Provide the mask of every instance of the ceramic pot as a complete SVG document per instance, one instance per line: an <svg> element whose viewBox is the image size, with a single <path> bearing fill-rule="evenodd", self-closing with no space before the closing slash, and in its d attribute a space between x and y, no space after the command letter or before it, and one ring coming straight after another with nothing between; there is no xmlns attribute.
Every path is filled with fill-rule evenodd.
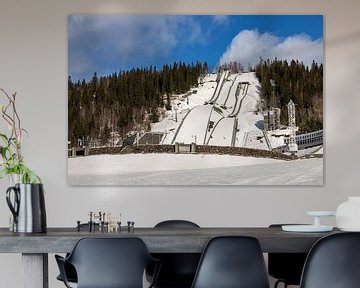
<svg viewBox="0 0 360 288"><path fill-rule="evenodd" d="M355 196L357 197L348 197L348 200L340 204L337 209L336 214L336 223L338 228L343 231L360 231L360 196Z"/></svg>

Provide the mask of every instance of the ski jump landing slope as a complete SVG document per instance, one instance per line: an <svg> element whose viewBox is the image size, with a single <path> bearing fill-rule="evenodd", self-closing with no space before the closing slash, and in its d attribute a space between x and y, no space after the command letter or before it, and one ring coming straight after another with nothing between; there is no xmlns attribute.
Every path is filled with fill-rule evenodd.
<svg viewBox="0 0 360 288"><path fill-rule="evenodd" d="M235 127L235 118L223 118L217 122L216 126L212 132L209 139L207 144L209 145L220 146L233 146L232 143L233 135Z"/></svg>
<svg viewBox="0 0 360 288"><path fill-rule="evenodd" d="M177 142L180 143L191 143L193 142L199 144L204 144L208 125L211 114L213 109L213 105L202 105L200 106L194 107L184 119L172 142L173 143Z"/></svg>

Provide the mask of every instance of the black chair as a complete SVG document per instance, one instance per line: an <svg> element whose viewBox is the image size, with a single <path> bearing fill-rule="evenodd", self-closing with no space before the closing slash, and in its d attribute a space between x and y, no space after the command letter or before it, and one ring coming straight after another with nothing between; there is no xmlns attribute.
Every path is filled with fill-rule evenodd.
<svg viewBox="0 0 360 288"><path fill-rule="evenodd" d="M305 265L301 281L300 288L356 288L360 287L360 232L348 232L329 235L322 238L316 242L310 251L307 259Z"/></svg>
<svg viewBox="0 0 360 288"><path fill-rule="evenodd" d="M65 272L68 282L75 283L77 283L77 274L75 269L74 266L69 263L65 262L64 264ZM86 230L90 229L89 228L89 224L87 223L83 223L79 225L81 230L87 229ZM56 279L63 282L63 280L61 276L61 274L59 274ZM99 230L99 224L97 223L95 223L95 229ZM67 253L66 256L67 258L69 255L69 253Z"/></svg>
<svg viewBox="0 0 360 288"><path fill-rule="evenodd" d="M77 288L91 288L95 287L108 288L143 288L143 275L145 268L156 260L151 257L145 244L140 238L104 238L83 238L78 241L73 250L68 257L64 258L58 255L55 256L60 272L60 274L66 287L70 287L65 270L65 263L70 263L76 270L78 283ZM154 273L156 281L156 276L159 270L159 265L157 265ZM149 286L153 288L153 283Z"/></svg>
<svg viewBox="0 0 360 288"><path fill-rule="evenodd" d="M300 285L300 281L302 272L307 255L307 253L268 253L268 274L277 280L273 288L277 288L280 283L283 283L285 288L289 285ZM273 224L268 227L273 228L278 228L285 224Z"/></svg>
<svg viewBox="0 0 360 288"><path fill-rule="evenodd" d="M269 288L267 273L261 248L257 239L252 237L242 236L221 236L210 239L203 253L197 270L192 288Z"/></svg>
<svg viewBox="0 0 360 288"><path fill-rule="evenodd" d="M192 284L196 271L201 255L200 253L158 253L152 255L155 257L162 260L162 266L155 284L155 288L190 288ZM200 228L198 225L190 221L184 220L167 220L159 223L154 226L159 229L166 228ZM151 279L153 274L153 270L151 266L147 271L147 280Z"/></svg>
<svg viewBox="0 0 360 288"><path fill-rule="evenodd" d="M193 222L186 220L166 220L156 224L154 227L157 228L200 228L200 226Z"/></svg>

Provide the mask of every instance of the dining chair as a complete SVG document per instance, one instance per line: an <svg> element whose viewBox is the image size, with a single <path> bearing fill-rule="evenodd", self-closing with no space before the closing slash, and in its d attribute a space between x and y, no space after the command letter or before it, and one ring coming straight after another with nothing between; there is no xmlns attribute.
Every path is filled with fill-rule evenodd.
<svg viewBox="0 0 360 288"><path fill-rule="evenodd" d="M209 241L202 254L192 287L193 288L269 288L269 283L265 264L260 245L256 238L245 236L220 236L213 238Z"/></svg>
<svg viewBox="0 0 360 288"><path fill-rule="evenodd" d="M200 253L156 253L158 254L151 254L158 259L161 259L162 263L161 269L157 278L155 285L156 288L190 288L192 284L196 271L201 255ZM187 220L168 220L157 223L154 229L161 229L168 228L172 229L181 228L187 229L188 228L192 228L196 229L201 227L195 223ZM147 278L151 280L153 273L153 269L152 265L147 270Z"/></svg>
<svg viewBox="0 0 360 288"><path fill-rule="evenodd" d="M77 274L75 269L74 266L69 263L65 262L64 265L65 274L67 278L67 281L73 283L77 283ZM88 230L89 228L89 224L87 223L84 223L80 224L80 229L84 229ZM63 282L63 280L61 274L60 274L55 278L58 280ZM99 224L97 223L95 223L95 229L99 229ZM69 255L69 253L67 253L66 256L67 258Z"/></svg>
<svg viewBox="0 0 360 288"><path fill-rule="evenodd" d="M277 288L280 283L283 283L284 287L285 288L289 285L300 285L300 281L302 272L307 255L307 253L268 253L268 275L278 280L274 283L274 288ZM281 228L282 225L288 225L286 224L273 224L268 227L271 228Z"/></svg>
<svg viewBox="0 0 360 288"><path fill-rule="evenodd" d="M314 244L310 251L305 264L301 280L300 288L356 288L360 287L360 232L347 232L345 233L338 233L323 237Z"/></svg>
<svg viewBox="0 0 360 288"><path fill-rule="evenodd" d="M156 262L159 264L155 266L154 279L155 282L160 266L160 262L152 258L144 242L138 238L109 238L105 237L97 238L93 238L89 237L80 239L68 257L64 258L58 255L55 256L61 276L66 287L70 287L65 270L65 263L69 263L74 266L77 274L77 288L91 288L95 287L108 288L143 288L143 275L146 267L150 264ZM152 282L149 287L154 287Z"/></svg>

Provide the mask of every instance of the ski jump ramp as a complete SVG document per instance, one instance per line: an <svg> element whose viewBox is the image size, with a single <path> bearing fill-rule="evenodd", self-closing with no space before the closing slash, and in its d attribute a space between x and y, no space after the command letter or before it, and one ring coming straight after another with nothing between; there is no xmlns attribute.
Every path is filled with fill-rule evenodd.
<svg viewBox="0 0 360 288"><path fill-rule="evenodd" d="M221 72L219 81L218 82L214 93L212 97L209 101L211 104L215 102L218 98L225 82L226 82L227 77L231 74L230 73L228 70L225 70Z"/></svg>

